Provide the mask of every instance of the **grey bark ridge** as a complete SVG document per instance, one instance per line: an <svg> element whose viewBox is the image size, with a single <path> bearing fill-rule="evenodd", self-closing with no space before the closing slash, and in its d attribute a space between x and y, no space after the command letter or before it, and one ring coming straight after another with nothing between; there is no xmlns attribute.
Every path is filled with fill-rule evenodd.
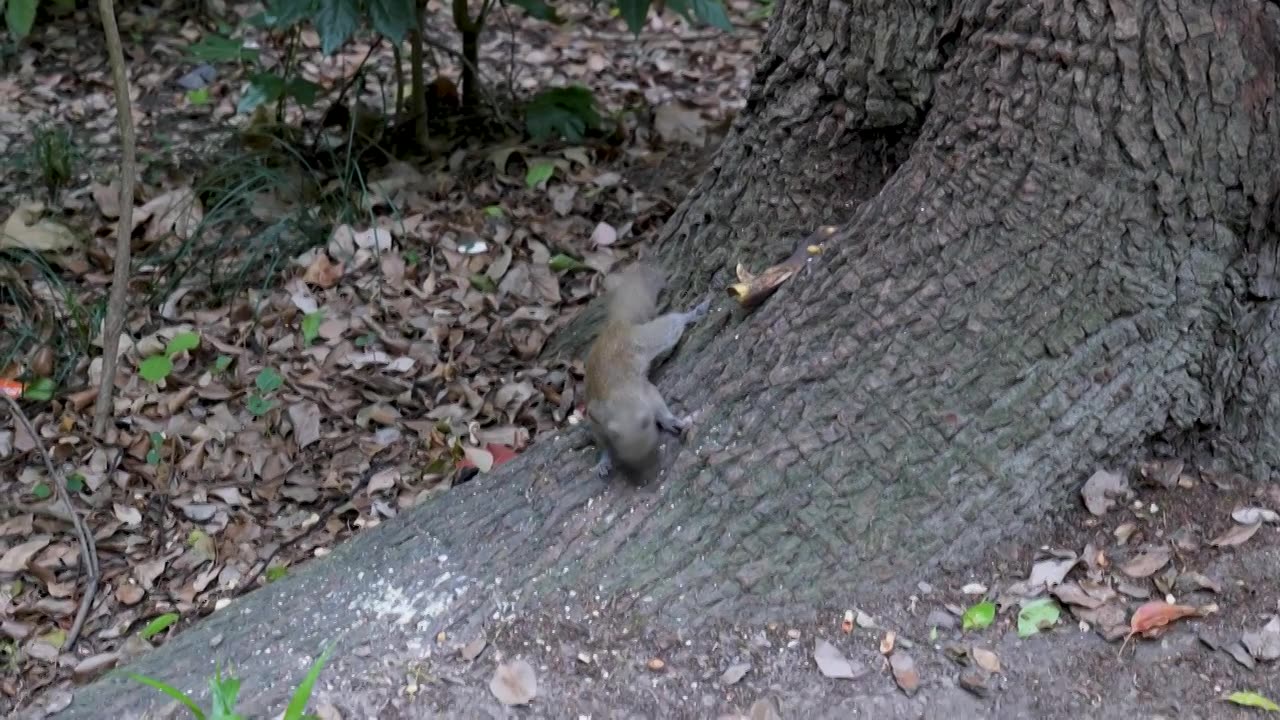
<svg viewBox="0 0 1280 720"><path fill-rule="evenodd" d="M1274 302L1253 275L1274 253L1280 111L1276 57L1280 7L1254 0L1158 0L1023 5L961 0L955 3L783 4L762 54L747 106L710 171L661 233L673 287L702 292L739 259L783 255L790 249L771 231L783 224L844 223L813 274L783 287L762 309L719 333L700 327L661 385L701 418L660 484L644 492L591 481L589 455L567 453L565 438L551 438L504 467L361 535L295 576L238 600L140 661L135 668L190 689L203 686L218 657L237 661L254 714L280 706L324 640L372 649L363 656L342 650L325 674L393 691L407 664L440 655L436 632L459 638L549 617L642 658L650 649L633 638L667 629L705 643L718 622L755 629L770 621L815 622L824 611L907 594L915 580L902 569L962 568L993 543L1016 536L1062 506L1095 468L1137 457L1153 440L1180 447L1205 442L1259 479L1274 475L1277 442ZM602 712L615 700L675 700L636 672L630 685L566 684L544 696L531 714L548 713L571 697ZM961 694L940 691L904 704L894 697L839 698L840 707L874 717L967 715ZM122 717L139 708L140 690L107 679L79 691L63 718ZM476 687L445 685L436 697L445 716L503 716ZM1113 718L1143 706L1141 697L1119 694L1086 715ZM1028 699L995 712L995 717L1053 717ZM539 628L526 626L513 640L537 638Z"/></svg>

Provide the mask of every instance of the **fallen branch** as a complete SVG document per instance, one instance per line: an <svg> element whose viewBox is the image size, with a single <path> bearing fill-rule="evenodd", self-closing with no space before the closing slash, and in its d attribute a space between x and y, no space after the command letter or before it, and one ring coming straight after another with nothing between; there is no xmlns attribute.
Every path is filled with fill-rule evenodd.
<svg viewBox="0 0 1280 720"><path fill-rule="evenodd" d="M100 574L95 542L92 534L88 532L83 520L75 510L70 498L63 475L57 470L31 422L14 399L6 395L4 398L9 405L16 424L20 424L31 438L40 454L58 499L64 506L78 541L82 567L88 572L88 581L80 602L73 624L68 634L63 650L68 651L73 648L97 593Z"/></svg>

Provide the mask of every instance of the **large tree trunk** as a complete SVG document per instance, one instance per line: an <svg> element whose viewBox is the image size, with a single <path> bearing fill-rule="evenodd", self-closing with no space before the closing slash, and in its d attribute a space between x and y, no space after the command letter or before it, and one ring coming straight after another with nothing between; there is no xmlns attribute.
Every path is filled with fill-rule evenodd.
<svg viewBox="0 0 1280 720"><path fill-rule="evenodd" d="M335 688L402 684L409 658L430 665L437 632L464 641L483 632L509 655L530 654L551 664L540 676L552 698L536 714L557 716L556 698L573 697L579 708L636 708L642 716L656 703L643 685L551 681L564 646L598 642L641 658L652 649L627 650L638 629L644 638L747 639L766 621L812 619L914 587L923 567L962 567L992 541L1013 535L1059 506L1093 470L1153 451L1208 450L1262 479L1278 464L1276 356L1279 7L1261 0L784 3L761 55L749 102L708 175L664 230L660 251L676 276L677 303L720 290L738 260L756 269L787 254L795 237L784 233L834 222L842 228L809 273L791 280L762 309L744 318L722 309L693 334L659 383L676 406L695 413L696 426L655 490L602 484L588 472L594 456L560 437L533 448L500 471L359 537L299 575L243 599L178 637L138 665L143 670L196 689L220 658L236 661L254 706L277 708L324 638L342 642L327 675ZM145 697L118 681L81 692L65 717L111 717ZM441 685L405 705L483 715L492 698L478 685Z"/></svg>

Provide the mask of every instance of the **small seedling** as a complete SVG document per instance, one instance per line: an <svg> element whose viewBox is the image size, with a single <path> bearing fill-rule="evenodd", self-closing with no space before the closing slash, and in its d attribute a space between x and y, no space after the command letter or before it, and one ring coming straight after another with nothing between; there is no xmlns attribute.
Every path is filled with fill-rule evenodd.
<svg viewBox="0 0 1280 720"><path fill-rule="evenodd" d="M139 636L144 640L149 640L170 627L176 623L180 618L179 614L170 612L160 615L153 619L143 628L139 632Z"/></svg>
<svg viewBox="0 0 1280 720"><path fill-rule="evenodd" d="M303 319L301 325L301 330L304 347L310 347L318 335L319 329L324 317L324 313L321 309L314 312L306 314Z"/></svg>
<svg viewBox="0 0 1280 720"><path fill-rule="evenodd" d="M169 376L173 369L173 358L181 353L193 350L199 346L200 338L199 333L187 331L179 333L170 340L162 354L149 356L138 365L138 373L146 380L153 383L159 383Z"/></svg>
<svg viewBox="0 0 1280 720"><path fill-rule="evenodd" d="M149 437L150 443L150 447L145 457L147 463L154 466L159 464L161 458L160 451L163 446L165 438L164 434L160 432L152 432Z"/></svg>
<svg viewBox="0 0 1280 720"><path fill-rule="evenodd" d="M262 416L272 409L275 404L268 396L283 385L283 378L273 369L269 367L262 370L255 379L255 385L257 392L251 395L246 402L246 408L255 416Z"/></svg>
<svg viewBox="0 0 1280 720"><path fill-rule="evenodd" d="M207 713L198 706L190 696L168 683L134 673L126 673L127 677L162 693L185 707L193 718L201 720L211 717L217 720L244 720L244 716L235 711L241 681L230 674L225 678L219 666L210 682L210 687L213 707ZM282 716L282 720L308 720L316 716L303 714L319 675L332 654L333 646L332 642L313 663L292 696Z"/></svg>

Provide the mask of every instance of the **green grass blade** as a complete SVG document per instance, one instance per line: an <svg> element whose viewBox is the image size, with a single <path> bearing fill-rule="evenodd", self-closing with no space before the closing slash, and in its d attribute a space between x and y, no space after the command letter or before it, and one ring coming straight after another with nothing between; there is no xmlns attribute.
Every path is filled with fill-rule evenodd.
<svg viewBox="0 0 1280 720"><path fill-rule="evenodd" d="M206 720L205 714L186 694L172 686L154 679L133 673L128 673L127 676L136 681L157 690L175 700L186 707L197 720Z"/></svg>

